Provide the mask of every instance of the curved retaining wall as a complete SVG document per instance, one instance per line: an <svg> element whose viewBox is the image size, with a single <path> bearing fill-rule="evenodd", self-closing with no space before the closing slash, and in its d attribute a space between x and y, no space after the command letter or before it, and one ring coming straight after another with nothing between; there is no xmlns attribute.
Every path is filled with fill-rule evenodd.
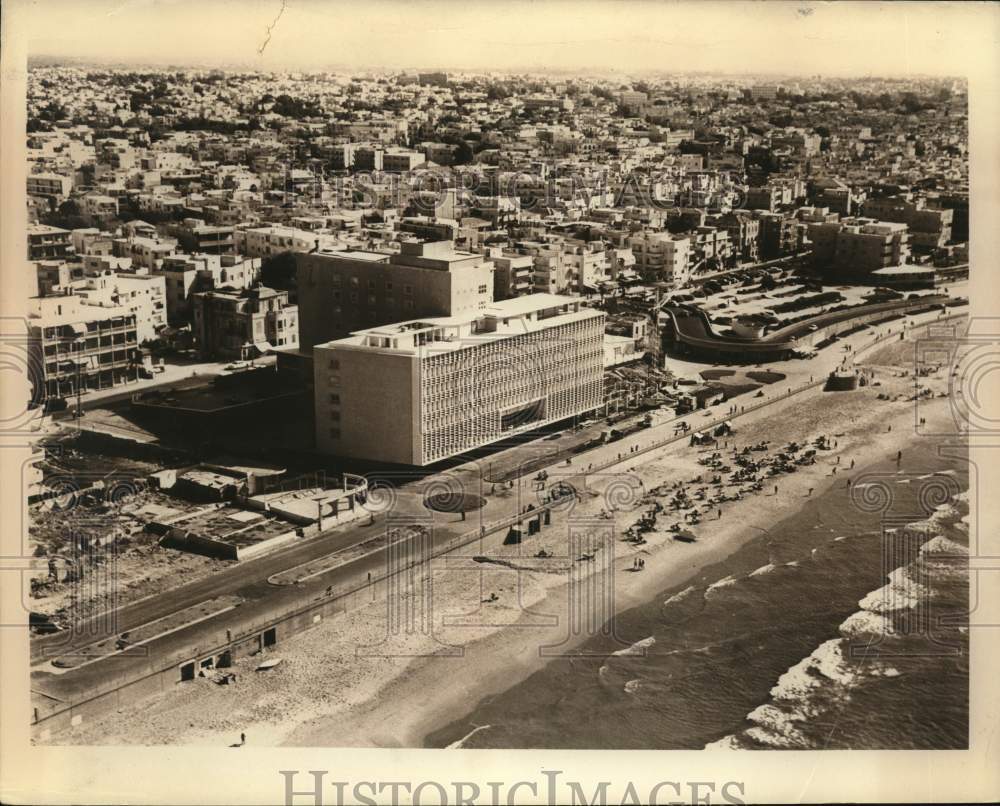
<svg viewBox="0 0 1000 806"><path fill-rule="evenodd" d="M707 314L700 309L669 305L662 310L670 319L669 339L680 351L714 360L725 358L747 363L783 360L791 357L794 350L811 346L866 324L884 321L907 314L922 312L949 302L950 298L944 295L934 295L915 300L904 300L868 305L820 314L771 332L758 339L742 339L718 334L713 328Z"/></svg>

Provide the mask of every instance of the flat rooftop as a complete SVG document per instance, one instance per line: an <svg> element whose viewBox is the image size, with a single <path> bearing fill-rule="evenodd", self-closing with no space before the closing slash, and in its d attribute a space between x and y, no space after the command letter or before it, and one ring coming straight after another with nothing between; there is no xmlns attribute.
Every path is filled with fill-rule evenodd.
<svg viewBox="0 0 1000 806"><path fill-rule="evenodd" d="M360 250L344 250L331 253L321 253L325 256L340 260L356 260L372 262L387 262L391 253Z"/></svg>
<svg viewBox="0 0 1000 806"><path fill-rule="evenodd" d="M886 267L871 272L875 275L882 276L897 276L914 275L931 274L935 273L935 267L931 266L905 265Z"/></svg>
<svg viewBox="0 0 1000 806"><path fill-rule="evenodd" d="M602 311L583 307L581 298L541 293L495 303L476 316L425 318L401 322L354 332L351 336L318 345L314 349L332 348L403 354L427 354L451 352L490 342L511 338L528 333L541 331L572 322L605 317Z"/></svg>
<svg viewBox="0 0 1000 806"><path fill-rule="evenodd" d="M559 307L566 305L580 302L580 298L561 295L542 293L537 293L517 297L506 300L495 302L484 310L487 315L500 318L507 317L521 316L531 313Z"/></svg>

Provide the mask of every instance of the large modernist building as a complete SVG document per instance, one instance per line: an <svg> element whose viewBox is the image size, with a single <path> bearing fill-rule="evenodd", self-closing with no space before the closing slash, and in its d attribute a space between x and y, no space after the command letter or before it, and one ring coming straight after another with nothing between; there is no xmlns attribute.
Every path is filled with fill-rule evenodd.
<svg viewBox="0 0 1000 806"><path fill-rule="evenodd" d="M478 314L416 320L359 331L346 338L313 347L317 449L326 453L398 464L426 465L493 442L514 434L593 410L602 404L604 312L582 307L580 299L548 294L534 294L496 303Z"/></svg>
<svg viewBox="0 0 1000 806"><path fill-rule="evenodd" d="M489 259L476 253L455 250L451 242L403 242L399 253L357 250L296 255L298 299L301 315L301 345L306 348L367 328L414 318L433 316L472 317L486 309L493 299L493 266Z"/></svg>

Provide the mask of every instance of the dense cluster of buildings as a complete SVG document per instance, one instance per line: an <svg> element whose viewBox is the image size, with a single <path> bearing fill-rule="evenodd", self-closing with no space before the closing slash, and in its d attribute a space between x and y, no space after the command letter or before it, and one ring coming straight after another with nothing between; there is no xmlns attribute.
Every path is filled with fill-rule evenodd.
<svg viewBox="0 0 1000 806"><path fill-rule="evenodd" d="M117 386L144 376L151 353L190 347L204 360L246 360L274 354L313 378L319 451L421 465L599 406L603 367L635 354L630 336L605 330L605 302L643 288L680 289L717 272L799 255L824 277L877 284L881 270L967 261L968 217L965 87L944 81L802 81L775 83L698 78L620 83L600 80L406 73L382 76L225 74L219 71L150 73L48 66L30 71L28 99L28 270L36 287L31 327L43 359L39 387L50 397Z"/></svg>

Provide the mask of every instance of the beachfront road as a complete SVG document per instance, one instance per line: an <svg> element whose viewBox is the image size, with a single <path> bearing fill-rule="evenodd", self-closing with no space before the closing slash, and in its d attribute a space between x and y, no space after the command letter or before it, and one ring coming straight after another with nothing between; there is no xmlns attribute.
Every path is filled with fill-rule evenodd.
<svg viewBox="0 0 1000 806"><path fill-rule="evenodd" d="M327 595L332 586L334 595L364 586L369 574L375 579L385 574L389 561L384 547L357 557L299 584L279 586L268 583L268 577L384 534L388 525L381 515L371 524L364 520L308 540L292 548L232 566L214 574L82 622L75 630L32 640L33 689L61 698L72 699L74 691L86 691L108 677L128 677L150 667L151 658L165 658L188 651L194 655L199 647L209 647L227 629L240 636L242 627L266 622L269 618ZM244 603L234 611L180 629L149 642L141 653L115 655L60 674L53 674L47 660L93 643L103 636L119 634L227 593L241 597ZM430 537L433 547L443 546L472 528L478 529L481 522L475 515L466 521L450 514L434 516ZM401 526L410 515L416 524L428 518L420 489L432 477L402 490L390 526ZM517 515L523 499L518 494L505 499L490 496L481 518L491 523ZM471 464L450 472L482 487L482 464ZM609 451L611 445L588 455L588 459ZM654 436L649 429L640 436L648 441ZM582 453L572 462L579 467L584 462ZM666 421L651 431L672 428ZM776 394L769 403L788 399ZM621 448L626 449L629 441L622 441Z"/></svg>

